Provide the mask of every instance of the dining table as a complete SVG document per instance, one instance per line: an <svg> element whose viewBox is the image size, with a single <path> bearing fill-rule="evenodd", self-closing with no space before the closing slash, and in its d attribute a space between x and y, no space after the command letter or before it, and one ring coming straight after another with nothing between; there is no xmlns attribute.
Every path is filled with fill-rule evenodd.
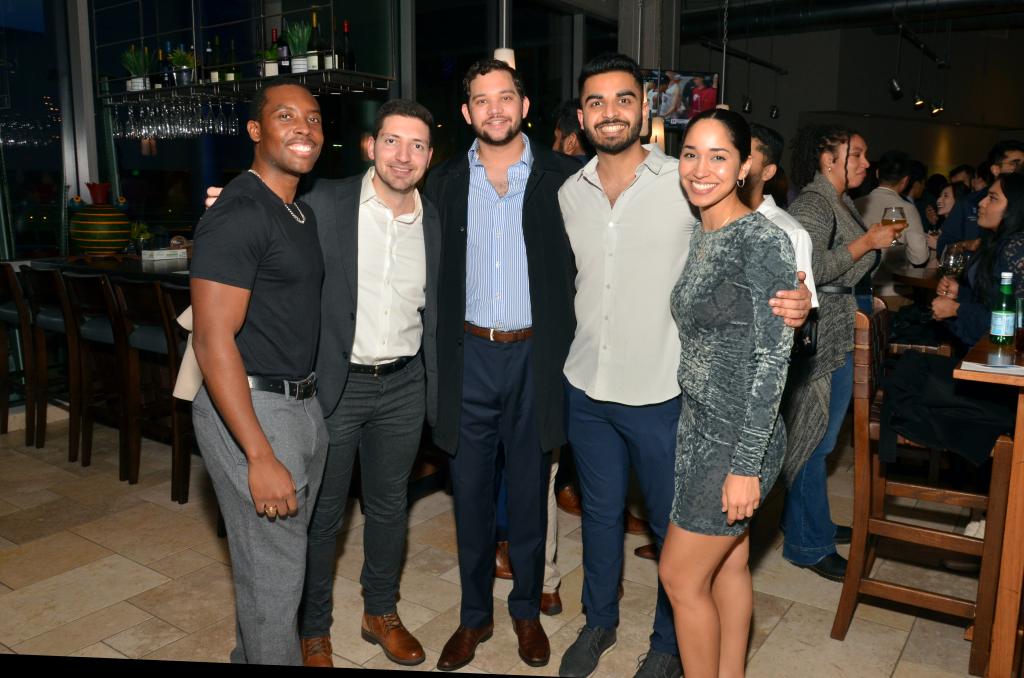
<svg viewBox="0 0 1024 678"><path fill-rule="evenodd" d="M186 257L157 260L145 260L133 255L101 256L71 255L71 256L33 259L25 263L37 268L55 268L66 271L89 274L105 274L130 280L152 280L188 286L189 280L188 273L189 261Z"/></svg>
<svg viewBox="0 0 1024 678"><path fill-rule="evenodd" d="M996 596L996 602L988 669L984 675L994 678L1003 678L1011 675L1018 642L1018 627L1024 578L1024 354L1014 352L1014 346L996 346L986 338L976 344L953 371L954 379L984 383L1017 389L1017 409L1013 437L1011 468L1003 542ZM1001 365L984 370L971 369L971 363L985 365Z"/></svg>
<svg viewBox="0 0 1024 678"><path fill-rule="evenodd" d="M934 292L941 277L937 268L932 267L928 268L919 268L907 265L892 270L892 277L894 282L921 290L929 290Z"/></svg>

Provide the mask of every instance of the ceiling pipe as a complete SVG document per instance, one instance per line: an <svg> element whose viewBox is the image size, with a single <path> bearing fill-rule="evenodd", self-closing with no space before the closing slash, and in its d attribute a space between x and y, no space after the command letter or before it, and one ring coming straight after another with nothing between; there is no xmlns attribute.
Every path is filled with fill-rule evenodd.
<svg viewBox="0 0 1024 678"><path fill-rule="evenodd" d="M893 0L818 0L810 4L805 0L785 0L773 3L768 0L731 9L730 15L730 31L739 35L784 34L827 29L892 24L893 16ZM1020 12L1021 0L911 0L900 10L900 19L903 23L918 20L923 16L934 18L937 12L943 12L943 18L962 16L971 17L981 14L1003 14ZM717 37L721 23L721 10L686 10L680 14L680 38L683 43ZM765 10L772 5L774 16Z"/></svg>

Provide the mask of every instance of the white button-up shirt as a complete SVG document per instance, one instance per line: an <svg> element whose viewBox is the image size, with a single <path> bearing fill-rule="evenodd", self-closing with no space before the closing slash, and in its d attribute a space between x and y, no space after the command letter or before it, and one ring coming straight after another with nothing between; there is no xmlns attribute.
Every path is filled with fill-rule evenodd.
<svg viewBox="0 0 1024 678"><path fill-rule="evenodd" d="M811 295L811 303L814 308L819 307L812 269L812 242L806 230L795 218L778 206L771 195L765 195L761 204L756 211L762 214L787 234L794 248L797 270L805 273L805 284Z"/></svg>
<svg viewBox="0 0 1024 678"><path fill-rule="evenodd" d="M423 229L423 212L419 192L415 192L415 208L413 213L395 217L390 208L378 198L372 182L375 170L371 167L364 176L361 187L358 217L358 290L355 333L352 351L352 363L368 365L390 362L402 357L415 355L420 349L423 328L421 312L425 305L426 259Z"/></svg>
<svg viewBox="0 0 1024 678"><path fill-rule="evenodd" d="M680 394L677 376L680 348L678 331L670 311L669 296L682 271L696 219L680 185L677 159L664 154L657 146L645 145L648 155L636 170L636 178L611 206L597 174L597 157L565 182L559 192L561 211L577 264L575 308L577 327L564 370L569 382L595 399L634 406L661 403Z"/></svg>

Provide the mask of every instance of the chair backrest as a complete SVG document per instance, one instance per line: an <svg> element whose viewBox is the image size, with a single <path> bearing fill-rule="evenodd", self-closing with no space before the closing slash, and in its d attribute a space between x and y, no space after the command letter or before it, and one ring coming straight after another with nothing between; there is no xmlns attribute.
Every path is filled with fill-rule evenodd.
<svg viewBox="0 0 1024 678"><path fill-rule="evenodd" d="M0 268L0 304L13 304L17 311L19 323L27 326L30 321L30 311L18 277L12 265L8 263L1 263Z"/></svg>
<svg viewBox="0 0 1024 678"><path fill-rule="evenodd" d="M163 298L162 310L164 315L165 332L168 339L168 348L172 355L173 363L176 366L180 364L184 343L187 339L188 332L183 329L177 322L177 317L191 304L190 293L190 288L186 285L165 282L160 285Z"/></svg>
<svg viewBox="0 0 1024 678"><path fill-rule="evenodd" d="M132 325L145 324L159 326L163 325L162 294L159 282L154 280L143 281L118 278L110 278L115 297L126 320Z"/></svg>
<svg viewBox="0 0 1024 678"><path fill-rule="evenodd" d="M873 311L870 316L862 311L858 310L855 317L853 395L854 399L864 399L871 401L874 397L883 373L883 365L888 349L890 329L890 315L884 302L879 297L873 297Z"/></svg>
<svg viewBox="0 0 1024 678"><path fill-rule="evenodd" d="M73 318L80 329L85 322L93 318L103 317L109 319L115 346L127 347L127 325L115 299L109 279L105 275L81 274L66 271L61 274L65 284Z"/></svg>
<svg viewBox="0 0 1024 678"><path fill-rule="evenodd" d="M67 293L59 270L52 268L38 268L31 266L26 266L21 269L20 274L25 282L29 305L33 315L37 314L42 307L52 307L64 310L69 310Z"/></svg>

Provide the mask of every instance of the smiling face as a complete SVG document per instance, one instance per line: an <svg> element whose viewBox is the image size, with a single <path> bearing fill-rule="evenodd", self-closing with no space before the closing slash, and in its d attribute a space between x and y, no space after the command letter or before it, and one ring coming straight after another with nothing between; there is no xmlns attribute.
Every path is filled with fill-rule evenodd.
<svg viewBox="0 0 1024 678"><path fill-rule="evenodd" d="M323 133L319 106L315 98L303 87L292 85L283 85L268 90L259 121L251 120L247 123L247 130L256 147L255 154L264 165L294 176L300 176L311 171L319 155L323 142Z"/></svg>
<svg viewBox="0 0 1024 678"><path fill-rule="evenodd" d="M476 77L470 82L470 94L468 104L463 104L462 111L466 122L472 126L476 135L482 142L494 145L506 145L520 134L522 123L529 110L529 99L519 95L511 74L503 70L495 70Z"/></svg>
<svg viewBox="0 0 1024 678"><path fill-rule="evenodd" d="M642 122L648 111L647 100L641 95L642 89L631 74L624 71L612 71L590 76L584 83L580 98L582 107L579 113L581 125L589 141L599 153L618 154L638 143L642 126Z"/></svg>
<svg viewBox="0 0 1024 678"><path fill-rule="evenodd" d="M400 193L407 193L415 188L425 173L432 155L430 144L430 131L425 122L415 117L400 115L390 115L382 120L380 132L367 142L367 155L374 163L376 176L389 188Z"/></svg>
<svg viewBox="0 0 1024 678"><path fill-rule="evenodd" d="M729 196L735 193L738 179L745 179L750 169L750 159L741 162L741 152L736 148L726 125L714 119L704 119L690 125L687 129L679 164L680 181L690 203L704 211L713 207Z"/></svg>
<svg viewBox="0 0 1024 678"><path fill-rule="evenodd" d="M1007 201L1005 195L1002 190L1001 182L998 180L988 189L988 193L983 197L978 206L977 222L979 227L989 230L996 230L1001 222L1007 206Z"/></svg>
<svg viewBox="0 0 1024 678"><path fill-rule="evenodd" d="M1024 162L1024 152L1015 150L1009 150L999 163L993 164L991 167L992 174L997 177L1002 173L1014 173Z"/></svg>
<svg viewBox="0 0 1024 678"><path fill-rule="evenodd" d="M948 215L955 203L955 199L953 189L951 186L946 186L942 191L936 201L937 214L944 216Z"/></svg>

